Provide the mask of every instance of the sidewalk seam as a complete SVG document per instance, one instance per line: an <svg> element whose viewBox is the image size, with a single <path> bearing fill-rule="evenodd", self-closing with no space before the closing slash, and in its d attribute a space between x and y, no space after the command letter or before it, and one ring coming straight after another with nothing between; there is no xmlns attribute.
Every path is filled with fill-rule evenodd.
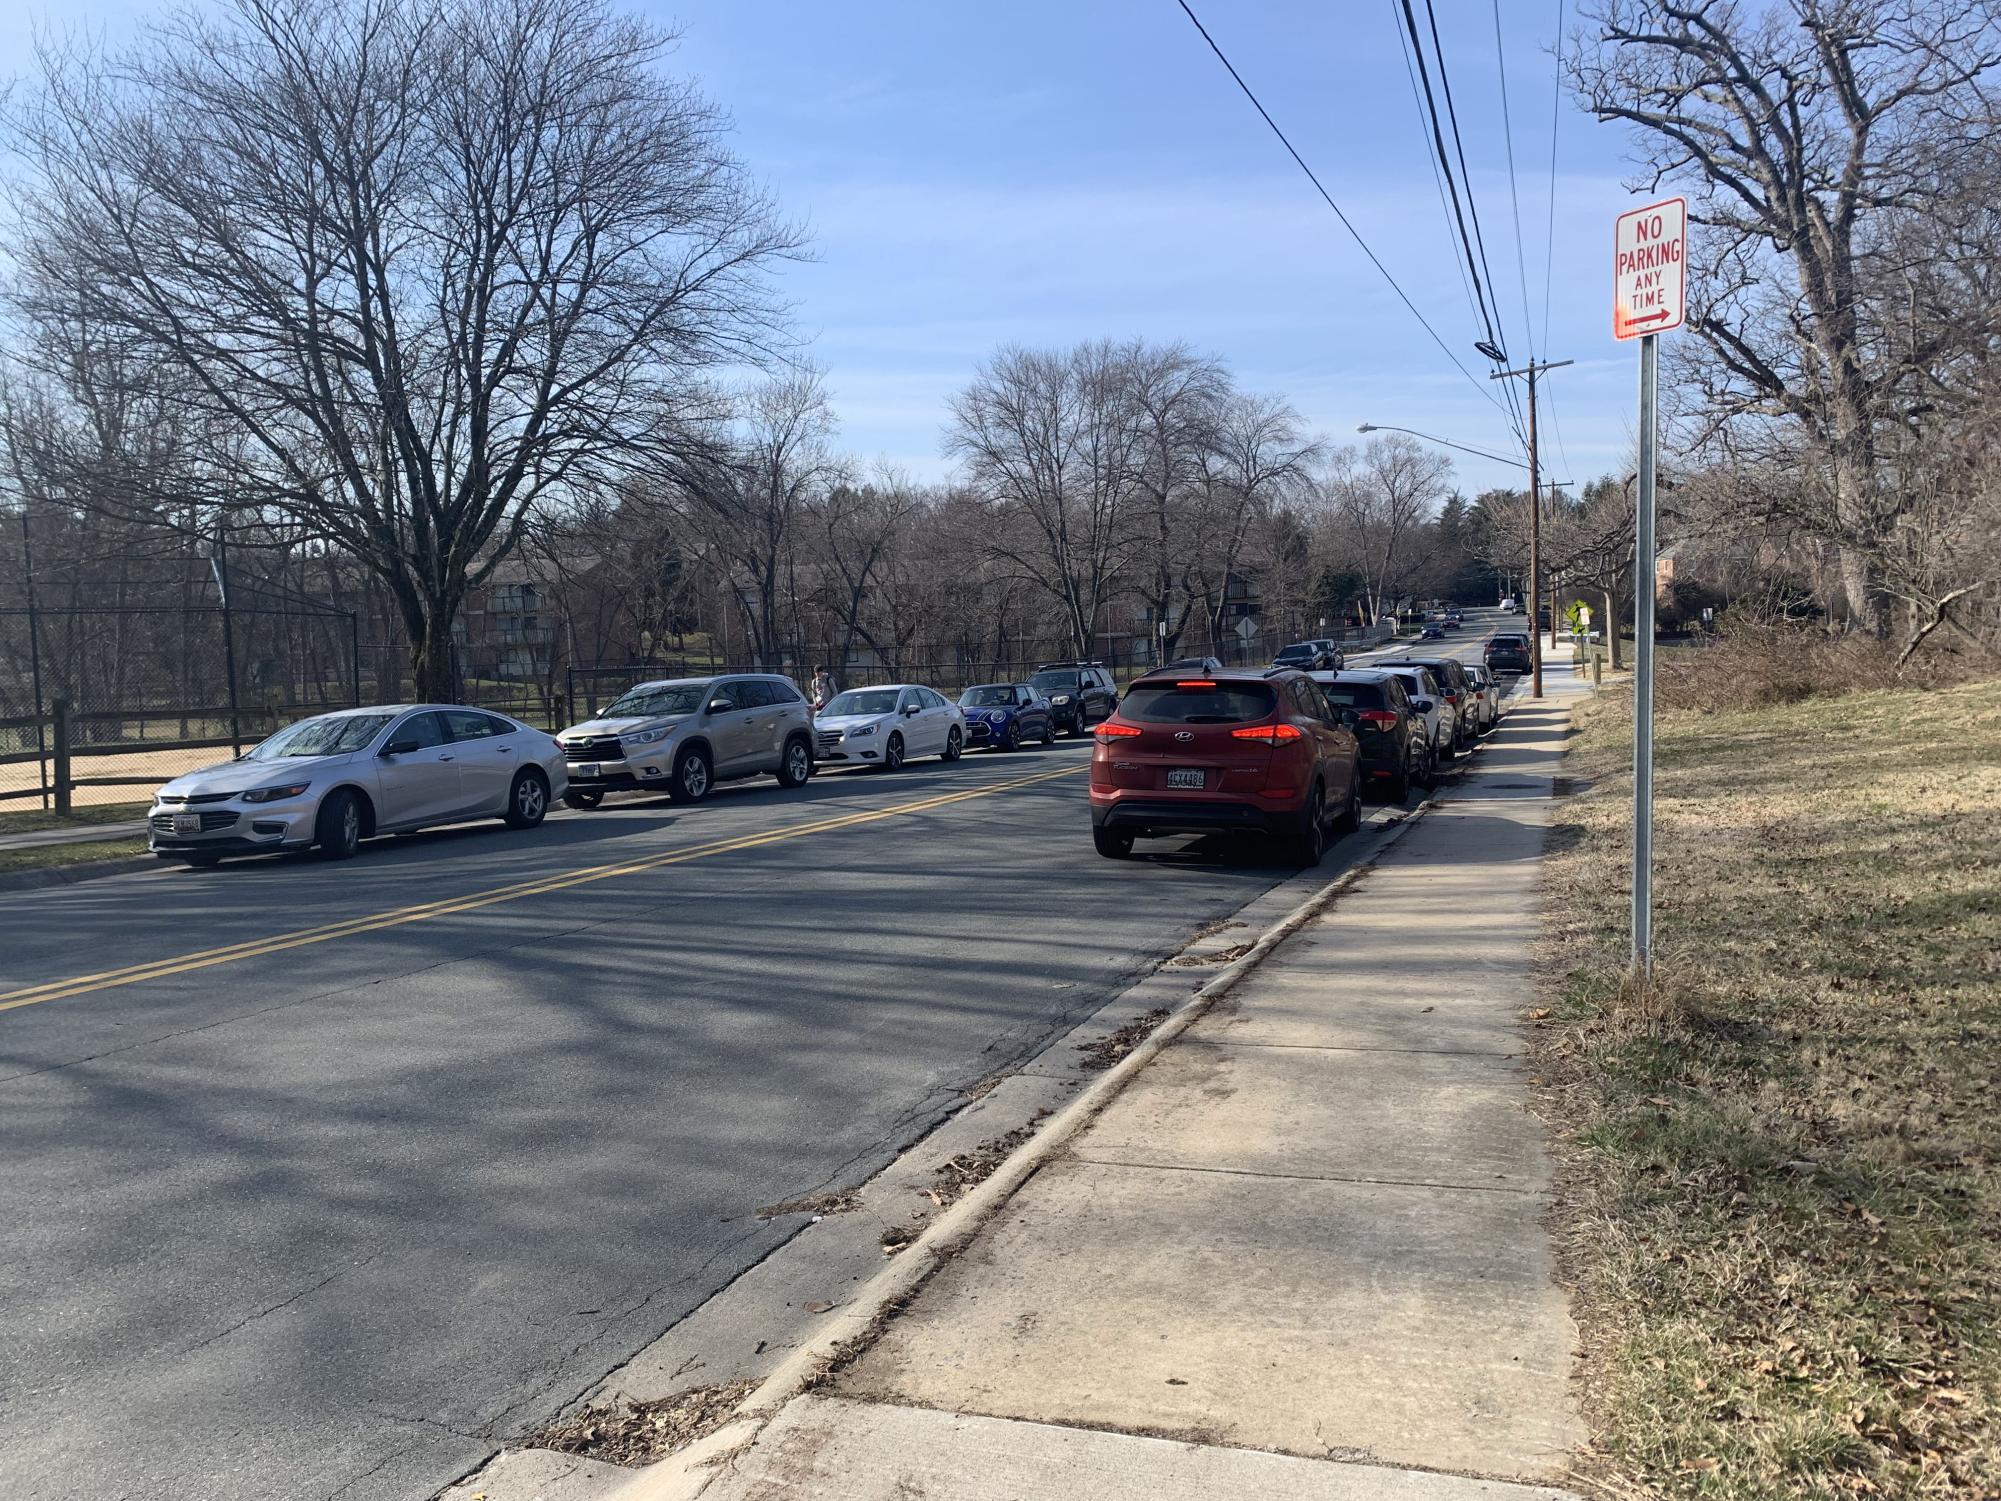
<svg viewBox="0 0 2001 1501"><path fill-rule="evenodd" d="M1454 1183L1429 1180L1409 1180L1338 1175L1300 1174L1182 1164L1157 1163L1086 1156L1080 1153L1072 1153L1068 1160L1099 1166L1163 1172L1192 1172L1283 1181L1335 1183L1489 1193L1506 1193L1532 1197L1544 1195L1544 1190L1482 1184Z"/></svg>

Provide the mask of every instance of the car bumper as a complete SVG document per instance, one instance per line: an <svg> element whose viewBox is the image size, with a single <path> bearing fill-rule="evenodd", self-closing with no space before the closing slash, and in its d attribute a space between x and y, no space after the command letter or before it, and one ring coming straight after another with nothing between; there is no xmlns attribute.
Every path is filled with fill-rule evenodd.
<svg viewBox="0 0 2001 1501"><path fill-rule="evenodd" d="M965 742L968 747L998 744L1008 726L997 726L984 721L968 721L965 728Z"/></svg>
<svg viewBox="0 0 2001 1501"><path fill-rule="evenodd" d="M632 790L642 788L665 788L672 778L672 757L664 753L656 756L634 756L623 760L595 762L566 761L567 782L569 790L592 791Z"/></svg>
<svg viewBox="0 0 2001 1501"><path fill-rule="evenodd" d="M1091 801L1093 827L1137 836L1219 832L1278 834L1290 831L1300 820L1303 804L1281 803L1265 799L1168 798L1153 794L1102 798L1094 794Z"/></svg>
<svg viewBox="0 0 2001 1501"><path fill-rule="evenodd" d="M180 856L210 853L256 853L301 848L313 843L318 804L291 803L280 805L205 806L195 810L155 806L148 815L148 849L159 856ZM196 816L208 827L193 830L172 828L171 819Z"/></svg>

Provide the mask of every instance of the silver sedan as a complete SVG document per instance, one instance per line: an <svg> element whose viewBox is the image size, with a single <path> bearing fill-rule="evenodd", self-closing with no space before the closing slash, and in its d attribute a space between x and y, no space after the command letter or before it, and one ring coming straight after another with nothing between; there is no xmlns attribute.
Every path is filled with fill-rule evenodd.
<svg viewBox="0 0 2001 1501"><path fill-rule="evenodd" d="M158 856L206 868L230 854L253 854L315 847L324 859L351 857L364 837L494 816L519 829L536 827L568 783L563 755L552 736L491 711L448 704L357 708L316 716L279 731L234 761L184 774L159 789L148 817L149 847Z"/></svg>

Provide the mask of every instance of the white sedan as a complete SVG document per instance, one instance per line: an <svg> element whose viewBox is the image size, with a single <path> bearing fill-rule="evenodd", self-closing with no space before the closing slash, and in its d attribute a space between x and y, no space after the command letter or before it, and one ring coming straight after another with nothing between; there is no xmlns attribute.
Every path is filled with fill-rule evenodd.
<svg viewBox="0 0 2001 1501"><path fill-rule="evenodd" d="M821 763L873 765L893 771L913 756L937 755L950 762L959 759L965 744L965 719L958 706L931 689L914 683L852 689L839 694L815 716L815 759Z"/></svg>
<svg viewBox="0 0 2001 1501"><path fill-rule="evenodd" d="M564 755L552 736L499 714L463 705L357 707L303 720L275 733L237 760L184 774L161 787L148 816L149 847L158 856L206 868L233 854L257 854L314 847L323 858L346 859L368 835L411 832L424 827L495 817L516 828L534 828L568 784Z"/></svg>

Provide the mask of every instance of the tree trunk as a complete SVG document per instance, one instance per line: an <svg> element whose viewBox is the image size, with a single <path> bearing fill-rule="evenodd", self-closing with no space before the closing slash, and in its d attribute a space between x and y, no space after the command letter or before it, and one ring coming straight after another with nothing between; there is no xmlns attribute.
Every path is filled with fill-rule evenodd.
<svg viewBox="0 0 2001 1501"><path fill-rule="evenodd" d="M411 600L404 605L405 625L409 635L414 697L421 703L454 703L462 694L452 629L463 601L455 597Z"/></svg>

